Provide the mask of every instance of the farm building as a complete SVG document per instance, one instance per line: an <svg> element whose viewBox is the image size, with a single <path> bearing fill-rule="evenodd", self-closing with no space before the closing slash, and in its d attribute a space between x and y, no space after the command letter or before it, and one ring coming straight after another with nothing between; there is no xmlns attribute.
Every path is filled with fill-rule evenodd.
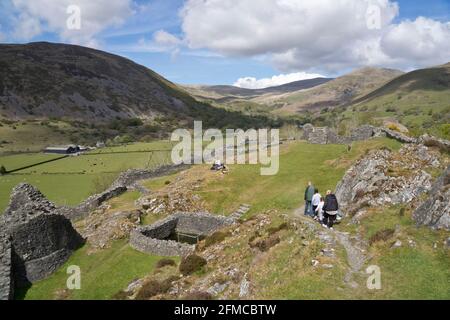
<svg viewBox="0 0 450 320"><path fill-rule="evenodd" d="M84 151L86 151L86 148L75 145L69 145L67 146L57 146L47 147L44 151L44 153L61 154L68 154L66 155L75 154Z"/></svg>

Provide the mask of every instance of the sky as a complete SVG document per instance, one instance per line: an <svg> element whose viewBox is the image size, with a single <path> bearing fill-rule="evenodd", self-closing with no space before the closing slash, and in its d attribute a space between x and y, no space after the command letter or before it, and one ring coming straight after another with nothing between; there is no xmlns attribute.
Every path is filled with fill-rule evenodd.
<svg viewBox="0 0 450 320"><path fill-rule="evenodd" d="M157 72L175 83L188 84L227 84L250 88L262 88L315 77L335 77L365 66L393 68L407 71L450 62L450 0L260 0L33 0L0 0L0 43L25 43L39 41L46 41L81 45L106 51L126 57Z"/></svg>

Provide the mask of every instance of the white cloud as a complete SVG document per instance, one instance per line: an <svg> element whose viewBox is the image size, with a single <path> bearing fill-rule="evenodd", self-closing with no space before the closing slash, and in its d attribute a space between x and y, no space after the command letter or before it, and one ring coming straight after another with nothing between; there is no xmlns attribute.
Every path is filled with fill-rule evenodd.
<svg viewBox="0 0 450 320"><path fill-rule="evenodd" d="M422 17L418 17L415 21L404 21L397 25L391 27L381 40L380 43L382 51L394 59L398 64L408 64L410 60L417 61L421 64L429 65L448 62L450 58L450 22L443 23Z"/></svg>
<svg viewBox="0 0 450 320"><path fill-rule="evenodd" d="M422 18L413 22L393 23L400 10L398 3L388 0L221 0L188 0L180 12L185 41L190 48L207 49L228 56L267 56L278 69L286 73L301 70L320 69L324 71L333 72L348 68L370 65L402 66L406 64L423 65L446 62L442 52L448 53L448 24ZM420 47L412 49L417 39Z"/></svg>
<svg viewBox="0 0 450 320"><path fill-rule="evenodd" d="M78 44L96 46L97 42L96 36L101 32L107 28L121 25L133 12L132 7L132 0L57 0L12 0L13 7L20 13L15 19L15 25L14 38L27 41L44 32L56 32L62 41ZM67 21L70 15L67 13L67 9L71 4L79 7L81 11L81 29L71 29L67 28Z"/></svg>
<svg viewBox="0 0 450 320"><path fill-rule="evenodd" d="M180 39L173 35L163 30L158 30L160 31L155 32L153 36L154 37L154 41L158 44L165 47L175 47L179 46L182 42Z"/></svg>
<svg viewBox="0 0 450 320"><path fill-rule="evenodd" d="M319 74L313 74L302 72L296 72L298 73L282 74L268 78L257 79L253 77L246 77L238 79L233 85L238 87L250 89L259 89L277 86L297 81L325 77Z"/></svg>

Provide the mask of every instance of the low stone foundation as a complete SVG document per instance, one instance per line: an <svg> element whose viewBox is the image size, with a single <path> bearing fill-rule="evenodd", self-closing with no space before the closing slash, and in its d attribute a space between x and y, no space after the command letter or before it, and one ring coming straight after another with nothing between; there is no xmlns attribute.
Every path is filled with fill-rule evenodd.
<svg viewBox="0 0 450 320"><path fill-rule="evenodd" d="M216 216L206 213L198 213L194 214L186 213L178 213L154 224L149 226L140 227L132 231L130 235L130 245L135 249L142 252L162 256L184 256L192 253L196 246L167 239L174 233L180 233L198 236L200 238L206 237L219 229L233 224L235 220L222 216Z"/></svg>

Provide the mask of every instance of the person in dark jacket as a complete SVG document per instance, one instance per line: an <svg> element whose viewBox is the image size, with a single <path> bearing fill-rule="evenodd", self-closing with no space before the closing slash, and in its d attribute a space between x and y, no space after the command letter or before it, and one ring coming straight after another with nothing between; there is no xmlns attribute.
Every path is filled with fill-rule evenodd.
<svg viewBox="0 0 450 320"><path fill-rule="evenodd" d="M315 193L315 188L312 184L312 182L308 182L308 185L305 191L305 197L304 195L305 205L305 215L308 215L312 217L314 216L314 213L312 207L312 200Z"/></svg>
<svg viewBox="0 0 450 320"><path fill-rule="evenodd" d="M330 190L327 193L325 200L324 207L323 206L324 215L323 226L333 230L333 226L338 214L339 206L337 198Z"/></svg>

